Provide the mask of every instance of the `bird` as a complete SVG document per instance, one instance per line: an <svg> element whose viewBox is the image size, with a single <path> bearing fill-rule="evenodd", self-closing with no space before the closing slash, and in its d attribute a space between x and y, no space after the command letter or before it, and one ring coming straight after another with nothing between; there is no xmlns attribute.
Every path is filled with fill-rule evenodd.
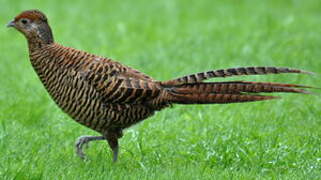
<svg viewBox="0 0 321 180"><path fill-rule="evenodd" d="M12 27L24 35L28 43L29 57L32 66L49 95L58 106L75 121L99 133L99 136L80 136L75 143L76 154L83 159L87 157L84 152L84 146L93 141L106 140L112 152L112 161L117 162L119 151L119 140L123 135L123 130L132 126L150 117L159 111L177 104L219 104L238 103L270 100L280 98L277 96L263 95L259 93L292 93L309 94L308 88L313 87L288 83L241 81L233 81L211 82L205 81L214 78L221 78L245 75L260 75L285 73L310 74L310 72L294 68L265 66L253 66L212 70L188 75L164 81L157 80L137 70L110 58L92 54L84 51L64 46L54 41L54 37L46 15L38 9L24 10L6 25Z"/></svg>

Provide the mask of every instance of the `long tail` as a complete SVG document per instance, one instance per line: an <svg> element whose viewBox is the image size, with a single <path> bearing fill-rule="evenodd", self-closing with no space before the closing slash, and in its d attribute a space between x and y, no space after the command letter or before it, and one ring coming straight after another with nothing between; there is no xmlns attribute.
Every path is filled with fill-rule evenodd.
<svg viewBox="0 0 321 180"><path fill-rule="evenodd" d="M297 69L294 69L282 67L240 67L238 68L231 68L227 69L213 70L205 72L196 73L194 74L188 75L171 80L162 82L163 87L164 86L169 86L186 84L193 83L201 82L208 79L212 78L223 77L237 76L244 75L259 75L270 74L291 73L296 73L313 74L313 73Z"/></svg>
<svg viewBox="0 0 321 180"><path fill-rule="evenodd" d="M247 68L239 68L205 72L186 76L174 80L162 82L161 84L168 92L168 99L171 103L188 104L198 104L231 103L244 102L268 100L278 98L280 97L261 95L257 93L272 93L276 92L310 94L310 92L304 89L313 87L300 85L279 83L263 82L232 81L224 82L200 82L213 77L223 77L237 75L267 74L272 73L309 73L301 70L285 68L267 67L251 67Z"/></svg>

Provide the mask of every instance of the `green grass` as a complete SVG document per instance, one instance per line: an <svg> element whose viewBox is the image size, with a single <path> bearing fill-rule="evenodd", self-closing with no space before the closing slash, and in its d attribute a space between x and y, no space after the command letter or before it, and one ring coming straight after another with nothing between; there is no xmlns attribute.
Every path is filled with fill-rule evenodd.
<svg viewBox="0 0 321 180"><path fill-rule="evenodd" d="M74 153L74 142L79 135L95 135L96 133L74 122L54 104L39 81L28 60L26 41L18 32L4 27L6 23L22 10L37 8L45 12L53 29L56 41L62 44L119 60L123 63L140 70L159 80L165 80L190 73L214 69L244 66L286 66L299 68L319 73L315 76L301 75L278 75L242 77L222 80L233 80L238 79L295 83L321 87L320 79L321 67L321 0L274 0L264 1L244 0L208 1L164 0L160 1L140 0L109 0L104 3L67 1L60 0L48 2L38 0L20 1L10 1L0 0L0 140L0 179L262 179L321 179L321 103L320 96L282 94L283 99L264 102L224 105L178 106L164 110L151 118L127 130L120 142L121 150L119 163L111 164L111 153L105 142L93 142L86 151L91 160L82 162Z"/></svg>

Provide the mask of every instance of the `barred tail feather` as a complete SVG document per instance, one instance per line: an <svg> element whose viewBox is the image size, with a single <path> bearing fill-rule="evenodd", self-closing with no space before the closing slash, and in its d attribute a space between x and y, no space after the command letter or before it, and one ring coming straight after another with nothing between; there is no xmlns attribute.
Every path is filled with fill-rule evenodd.
<svg viewBox="0 0 321 180"><path fill-rule="evenodd" d="M272 83L266 82L257 82L235 81L230 81L228 82L218 82L202 83L186 84L179 86L174 86L170 88L167 87L167 90L170 95L170 101L174 103L185 104L201 104L224 103L249 102L250 101L259 101L272 99L279 98L272 96L264 96L255 93L272 93L276 92L291 93L297 93L310 94L310 92L302 88L310 88L312 87L293 84Z"/></svg>
<svg viewBox="0 0 321 180"><path fill-rule="evenodd" d="M311 93L301 88L311 88L307 86L306 86L291 84L273 83L255 82L235 81L231 81L229 82L219 82L201 83L187 84L179 86L172 88L171 89L172 92L183 94L198 93L217 93L230 94L253 93L258 93L262 92L267 93L279 92L292 93L300 93L309 94Z"/></svg>
<svg viewBox="0 0 321 180"><path fill-rule="evenodd" d="M185 95L179 94L172 94L171 99L172 103L183 104L217 104L236 103L247 102L256 101L260 101L273 99L280 98L278 97L272 96L252 95L229 94L217 94L201 93L197 93L195 94L183 94Z"/></svg>
<svg viewBox="0 0 321 180"><path fill-rule="evenodd" d="M235 68L225 69L215 70L193 74L181 77L171 80L162 82L163 87L164 86L169 86L186 84L193 83L201 82L208 79L212 78L221 77L240 76L241 75L258 75L269 74L290 73L296 73L313 74L313 73L297 69L294 69L282 67L238 67L240 68Z"/></svg>

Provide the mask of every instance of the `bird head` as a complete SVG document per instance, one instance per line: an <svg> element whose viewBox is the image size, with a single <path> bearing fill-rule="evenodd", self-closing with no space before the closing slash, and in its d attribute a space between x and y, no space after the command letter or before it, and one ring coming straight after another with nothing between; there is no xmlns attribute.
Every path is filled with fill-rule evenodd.
<svg viewBox="0 0 321 180"><path fill-rule="evenodd" d="M14 20L10 21L7 25L7 27L12 27L16 29L22 33L28 40L33 39L39 39L47 43L49 43L53 42L53 39L51 30L48 24L47 18L46 18L45 14L38 10L26 10L28 11L24 11L15 17Z"/></svg>

